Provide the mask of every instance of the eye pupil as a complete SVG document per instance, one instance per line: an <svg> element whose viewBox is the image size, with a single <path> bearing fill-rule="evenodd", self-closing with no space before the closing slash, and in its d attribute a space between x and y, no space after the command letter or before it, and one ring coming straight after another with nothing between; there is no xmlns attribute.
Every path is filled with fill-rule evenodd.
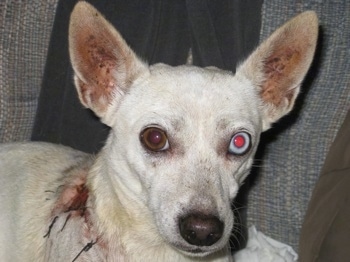
<svg viewBox="0 0 350 262"><path fill-rule="evenodd" d="M158 144L162 141L162 135L159 131L155 130L151 130L148 135L148 141L153 144L157 145Z"/></svg>
<svg viewBox="0 0 350 262"><path fill-rule="evenodd" d="M240 135L239 135L235 137L233 143L234 141L234 145L239 148L241 148L245 145L246 141L244 136Z"/></svg>

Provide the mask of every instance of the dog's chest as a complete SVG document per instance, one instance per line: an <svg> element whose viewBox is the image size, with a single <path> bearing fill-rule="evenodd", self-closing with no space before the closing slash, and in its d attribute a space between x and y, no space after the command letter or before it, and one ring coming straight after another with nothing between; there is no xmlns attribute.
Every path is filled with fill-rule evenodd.
<svg viewBox="0 0 350 262"><path fill-rule="evenodd" d="M107 247L97 235L88 220L88 213L81 215L74 214L76 211L64 213L55 216L48 226L48 230L45 236L46 241L45 246L45 261L106 261Z"/></svg>

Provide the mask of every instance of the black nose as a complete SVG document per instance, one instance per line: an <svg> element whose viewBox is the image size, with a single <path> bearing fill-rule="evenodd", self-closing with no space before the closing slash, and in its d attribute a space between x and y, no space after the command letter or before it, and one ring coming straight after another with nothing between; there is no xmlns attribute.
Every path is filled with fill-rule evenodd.
<svg viewBox="0 0 350 262"><path fill-rule="evenodd" d="M210 246L217 242L221 238L223 233L224 225L217 217L212 215L196 214L189 214L179 220L179 224L180 232L181 236L190 244L198 246Z"/></svg>

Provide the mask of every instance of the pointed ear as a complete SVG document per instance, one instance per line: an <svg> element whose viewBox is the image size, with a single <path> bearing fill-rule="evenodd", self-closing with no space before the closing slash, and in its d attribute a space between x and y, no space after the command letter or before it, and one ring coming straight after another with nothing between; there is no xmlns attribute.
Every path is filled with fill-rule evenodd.
<svg viewBox="0 0 350 262"><path fill-rule="evenodd" d="M101 117L102 121L108 124L107 118L106 114L111 104L118 103L123 96L128 90L131 84L143 71L148 70L148 67L138 58L111 24L93 7L84 1L80 1L76 5L71 15L69 29L69 49L71 62L75 73L75 83L79 96L80 100L84 106L94 111L97 116Z"/></svg>
<svg viewBox="0 0 350 262"><path fill-rule="evenodd" d="M289 112L292 108L299 92L300 86L309 68L313 58L317 41L318 31L318 20L314 11L307 11L295 17L275 31L270 37L259 46L237 70L237 76L242 76L250 81L258 90L262 103L263 120L264 124L263 129L265 130L269 128L271 124Z"/></svg>

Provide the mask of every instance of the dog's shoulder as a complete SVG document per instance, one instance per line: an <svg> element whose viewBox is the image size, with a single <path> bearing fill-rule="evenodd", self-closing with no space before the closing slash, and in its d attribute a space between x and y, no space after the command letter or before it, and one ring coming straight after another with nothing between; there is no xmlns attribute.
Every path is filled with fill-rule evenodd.
<svg viewBox="0 0 350 262"><path fill-rule="evenodd" d="M59 202L62 191L66 188L65 186L76 183L84 184L89 169L93 163L94 157L82 152L63 146L40 142L24 142L18 143L0 144L0 190L1 194L0 203L0 208L3 212L0 215L0 230L2 234L0 237L0 245L12 241L13 247L6 250L0 249L0 255L14 257L14 251L20 260L22 257L33 259L44 256L40 253L47 238L43 237L48 233L50 222L51 224L54 210ZM13 239L13 232L19 232L18 237ZM36 252L30 246L37 246ZM30 250L34 252L27 252Z"/></svg>
<svg viewBox="0 0 350 262"><path fill-rule="evenodd" d="M52 176L57 177L62 171L67 170L79 163L87 162L92 156L80 151L65 146L42 142L22 142L16 143L0 144L0 161L2 168L0 172L0 179L7 175L11 174L12 178L18 175L24 179L23 173L30 174L34 172L33 176L41 176L48 180L47 176ZM21 169L21 173L17 171Z"/></svg>
<svg viewBox="0 0 350 262"><path fill-rule="evenodd" d="M4 159L9 160L14 159L22 158L33 159L37 158L38 160L43 159L46 161L54 160L54 156L57 158L70 158L73 156L74 158L79 157L84 157L88 156L88 154L71 148L66 146L60 145L44 142L17 142L15 143L6 143L0 144L0 161Z"/></svg>

